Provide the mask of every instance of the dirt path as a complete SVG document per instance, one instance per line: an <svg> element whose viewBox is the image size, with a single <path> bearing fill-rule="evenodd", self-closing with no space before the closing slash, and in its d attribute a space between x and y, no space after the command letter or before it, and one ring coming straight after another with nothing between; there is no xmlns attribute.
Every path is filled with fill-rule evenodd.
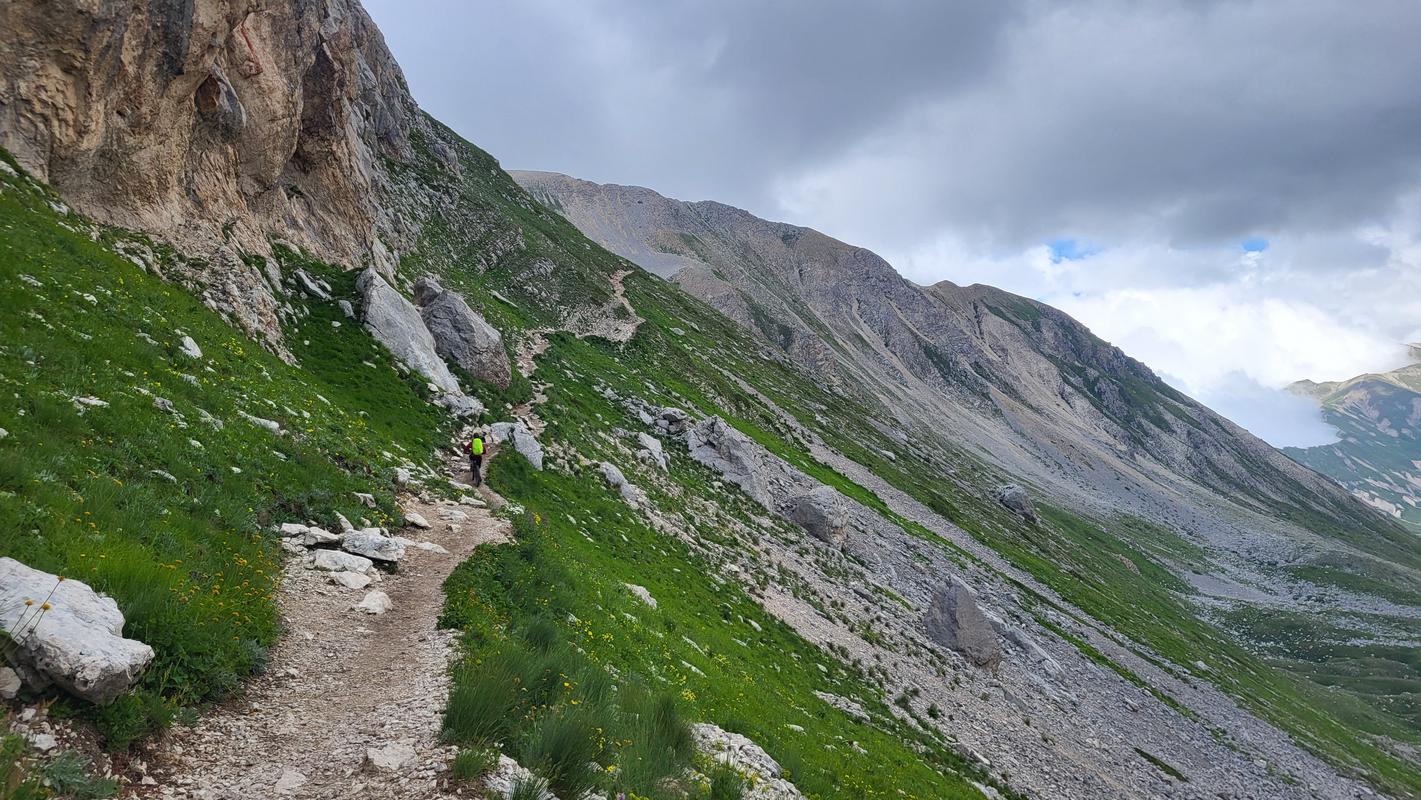
<svg viewBox="0 0 1421 800"><path fill-rule="evenodd" d="M422 515L432 526L428 531L410 527L397 533L417 542L431 542L449 552L409 546L397 572L363 590L333 584L327 574L309 569L300 556L289 560L280 602L287 633L273 651L269 670L250 684L243 698L204 717L194 729L177 729L145 755L156 786L136 787L144 797L198 797L213 800L260 798L399 798L406 800L453 796L440 791L452 749L438 745L437 736L448 689L448 667L457 633L435 629L444 598L442 584L453 568L481 544L505 540L510 535L507 523L492 516L487 508L446 502L428 503L407 495L404 508ZM369 591L377 589L388 593L394 608L376 617L351 608ZM461 481L468 479L467 463L451 456L446 473ZM484 503L497 503L498 497L481 488ZM383 749L372 762L367 752Z"/></svg>

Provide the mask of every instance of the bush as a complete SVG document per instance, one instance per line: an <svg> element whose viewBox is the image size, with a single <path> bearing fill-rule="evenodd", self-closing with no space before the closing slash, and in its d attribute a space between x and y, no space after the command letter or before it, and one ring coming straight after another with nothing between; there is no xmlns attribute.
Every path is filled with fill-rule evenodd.
<svg viewBox="0 0 1421 800"><path fill-rule="evenodd" d="M551 788L560 797L580 797L595 785L597 777L589 765L603 755L603 726L594 718L592 712L566 709L559 709L543 715L528 733L520 754L521 763L545 775Z"/></svg>
<svg viewBox="0 0 1421 800"><path fill-rule="evenodd" d="M100 800L111 797L117 792L118 784L116 779L97 776L91 773L92 764L88 759L72 751L66 751L43 766L40 771L49 787L57 794L75 800Z"/></svg>
<svg viewBox="0 0 1421 800"><path fill-rule="evenodd" d="M549 782L530 773L515 780L510 791L509 800L545 800L549 792Z"/></svg>
<svg viewBox="0 0 1421 800"><path fill-rule="evenodd" d="M492 748L462 749L455 757L451 765L451 775L456 781L471 782L490 772L497 766L499 758L499 750Z"/></svg>
<svg viewBox="0 0 1421 800"><path fill-rule="evenodd" d="M501 742L508 734L514 721L514 710L518 703L517 686L512 675L495 666L491 669L464 672L456 677L444 715L442 733L446 740L477 746L490 746Z"/></svg>
<svg viewBox="0 0 1421 800"><path fill-rule="evenodd" d="M745 778L731 766L723 762L717 762L708 773L710 781L707 796L708 800L741 800L747 787Z"/></svg>

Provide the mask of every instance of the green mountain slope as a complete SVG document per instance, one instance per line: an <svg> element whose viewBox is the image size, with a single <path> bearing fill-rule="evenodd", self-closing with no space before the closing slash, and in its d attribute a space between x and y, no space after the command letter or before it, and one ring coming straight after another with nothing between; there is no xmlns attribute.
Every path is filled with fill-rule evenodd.
<svg viewBox="0 0 1421 800"><path fill-rule="evenodd" d="M995 491L1029 455L1077 442L1075 428L1008 427L1002 454L915 423L934 408L969 426L980 414L937 402L905 412L881 390L850 391L714 307L598 245L522 189L490 156L419 112L359 7L295 4L248 26L258 55L269 56L268 26L292 19L290 62L243 76L240 36L213 37L234 97L258 109L265 81L283 78L312 100L292 132L290 116L253 114L231 140L195 99L208 66L171 75L153 102L179 116L191 157L171 168L192 191L155 192L124 166L150 131L137 123L103 134L123 179L96 195L81 142L46 149L59 194L7 165L0 190L0 332L0 553L79 577L112 594L159 659L135 693L102 710L59 701L120 747L237 690L279 632L273 596L280 552L272 525L289 519L394 518L394 468L413 469L443 493L432 466L455 426L359 323L354 269L379 266L402 292L418 277L436 275L497 327L528 374L503 392L461 376L497 421L536 415L547 464L539 472L508 451L494 459L489 481L506 499L519 542L478 552L449 579L443 624L463 630L449 734L466 747L492 745L548 772L534 744L562 731L567 751L598 762L597 791L700 798L711 789L677 782L687 758L671 724L648 736L645 720L707 722L752 738L806 797L1140 797L1182 792L1274 797L1359 795L1364 780L1398 797L1421 796L1416 757L1413 567L1388 563L1390 527L1336 525L1339 509L1305 504L1297 488L1276 483L1239 500L1231 534L1250 538L1259 520L1312 508L1323 548L1305 547L1300 562L1373 581L1322 607L1272 595L1255 605L1205 593L1192 581L1215 577L1242 595L1262 590L1232 551L1150 517L1170 499L1195 509L1186 484L1145 480L1168 455L1145 435L1129 484L1154 487L1156 506L1103 507L1047 481L1034 524L997 502ZM1070 372L1080 418L1121 432L1156 415L1187 443L1190 426L1164 405L1205 413L1161 392L1130 392L1149 372L1048 309L984 287L968 288L954 310L988 333L946 354L935 379L998 405L987 432L1042 398L1017 399L985 377L952 381L998 345L1024 348L996 360ZM981 669L931 635L923 620L952 576L972 585L1001 664ZM722 421L763 492L694 457L689 437L654 424L664 407ZM808 485L832 487L848 522L837 544L811 535L783 499ZM197 216L191 228L165 216L152 229L188 231L182 251L68 211L59 195L107 222L153 220L156 199ZM265 185L245 160L291 132L290 158ZM916 335L877 308L861 336ZM248 9L222 6L212 24L233 35ZM640 433L665 447L666 469L642 456ZM154 57L204 59L201 40L191 49L141 51ZM604 461L643 494L611 488ZM1307 642L1285 623L1308 608ZM208 193L234 200L225 226ZM176 344L187 334L204 352L193 361ZM133 25L138 36L161 36L162 26ZM1253 451L1246 441L1207 463ZM464 714L486 700L502 714ZM536 684L536 700L504 690ZM377 509L363 507L353 493L375 494ZM330 286L314 293L300 274Z"/></svg>
<svg viewBox="0 0 1421 800"><path fill-rule="evenodd" d="M1362 376L1342 382L1318 383L1304 381L1293 385L1290 390L1316 398L1322 407L1324 419L1338 430L1339 442L1307 448L1285 448L1285 452L1300 462L1333 479L1381 511L1421 530L1421 364L1415 364L1386 373Z"/></svg>

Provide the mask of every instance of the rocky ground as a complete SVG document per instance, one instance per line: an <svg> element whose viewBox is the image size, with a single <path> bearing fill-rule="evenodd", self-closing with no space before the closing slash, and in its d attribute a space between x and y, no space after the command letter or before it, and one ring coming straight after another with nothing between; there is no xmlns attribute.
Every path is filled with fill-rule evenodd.
<svg viewBox="0 0 1421 800"><path fill-rule="evenodd" d="M498 499L485 489L481 499L467 498L461 503L405 497L405 511L431 523L429 529L408 528L404 536L439 547L408 546L397 571L360 590L334 583L333 573L313 569L309 557L293 557L288 564L280 603L287 633L274 650L268 671L252 683L243 698L204 717L195 728L176 730L148 751L149 785L136 787L138 796L209 798L423 798L443 796L444 773L453 751L436 740L448 689L448 670L456 633L435 628L444 601L442 584L454 567L479 545L507 539L508 523L493 517L485 504ZM374 590L388 594L390 609L377 614L355 608ZM467 479L467 467L456 457L449 465Z"/></svg>

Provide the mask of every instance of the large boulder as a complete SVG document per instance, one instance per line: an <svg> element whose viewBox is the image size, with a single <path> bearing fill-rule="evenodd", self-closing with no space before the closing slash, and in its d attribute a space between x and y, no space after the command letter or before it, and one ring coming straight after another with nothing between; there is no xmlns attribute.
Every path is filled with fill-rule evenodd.
<svg viewBox="0 0 1421 800"><path fill-rule="evenodd" d="M502 443L511 443L515 450L521 455L536 469L541 470L543 466L543 448L531 431L527 427L521 420L517 422L501 422L493 424L490 428L490 439L495 442Z"/></svg>
<svg viewBox="0 0 1421 800"><path fill-rule="evenodd" d="M846 538L848 521L841 495L832 487L822 485L791 499L785 516L804 529L812 536L834 546L841 546Z"/></svg>
<svg viewBox="0 0 1421 800"><path fill-rule="evenodd" d="M927 634L936 642L960 653L975 665L995 670L1000 663L1002 655L996 633L990 621L977 604L975 592L957 576L952 576L946 586L934 594L924 619Z"/></svg>
<svg viewBox="0 0 1421 800"><path fill-rule="evenodd" d="M53 683L83 699L98 704L108 704L129 690L154 657L154 650L145 643L122 637L124 618L114 599L98 594L85 583L33 569L13 559L0 556L0 625L15 644L14 664L23 680L37 688Z"/></svg>
<svg viewBox="0 0 1421 800"><path fill-rule="evenodd" d="M770 507L772 501L767 487L769 466L765 462L764 451L753 441L718 417L709 417L697 423L686 431L688 450L691 458L721 474L726 480L736 485L761 504Z"/></svg>
<svg viewBox="0 0 1421 800"><path fill-rule="evenodd" d="M1023 487L1015 483L1004 485L998 488L996 495L999 502L1004 506L1020 515L1027 521L1033 523L1037 521L1037 515L1029 497Z"/></svg>
<svg viewBox="0 0 1421 800"><path fill-rule="evenodd" d="M356 281L363 300L363 322L368 331L398 359L407 366L424 377L446 394L462 396L460 386L438 353L434 339L424 322L418 309L390 285L372 268L367 268Z"/></svg>
<svg viewBox="0 0 1421 800"><path fill-rule="evenodd" d="M426 326L433 337L438 353L477 378L495 385L500 389L506 389L511 382L512 366L500 332L470 308L460 294L442 288L433 278L425 277L417 281L414 288L416 302L421 308L420 312Z"/></svg>

